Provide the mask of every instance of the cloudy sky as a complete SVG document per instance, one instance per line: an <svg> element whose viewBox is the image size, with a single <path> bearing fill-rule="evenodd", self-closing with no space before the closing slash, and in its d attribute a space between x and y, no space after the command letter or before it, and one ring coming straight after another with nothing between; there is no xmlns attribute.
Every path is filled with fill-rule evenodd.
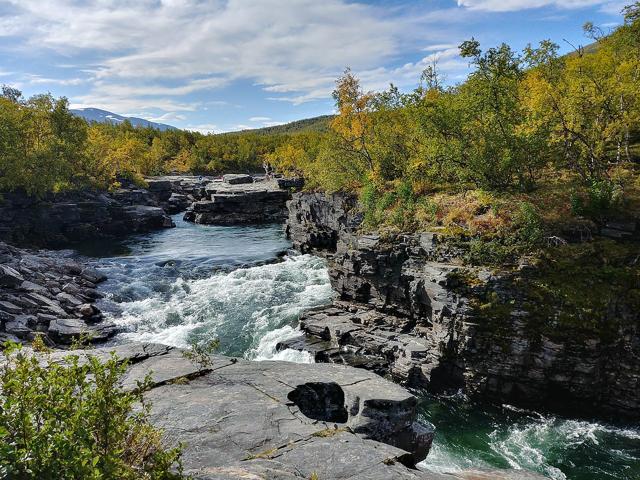
<svg viewBox="0 0 640 480"><path fill-rule="evenodd" d="M358 74L367 89L380 89L392 82L406 90L415 87L422 70L435 59L450 84L463 79L468 65L457 56L456 44L473 36L486 47L506 42L517 48L549 37L567 50L573 45L587 43L580 28L587 19L608 30L621 21L620 11L625 2L593 0L249 0L0 0L0 82L16 86L28 95L48 91L57 96L67 96L73 107L97 107L125 115L139 116L193 130L218 132L265 126L332 112L331 91L337 76L348 66Z"/></svg>

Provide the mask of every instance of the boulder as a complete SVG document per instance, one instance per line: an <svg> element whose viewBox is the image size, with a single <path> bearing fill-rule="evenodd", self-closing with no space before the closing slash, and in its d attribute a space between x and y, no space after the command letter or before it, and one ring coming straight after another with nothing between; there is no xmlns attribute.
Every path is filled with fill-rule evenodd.
<svg viewBox="0 0 640 480"><path fill-rule="evenodd" d="M85 319L89 318L98 313L98 311L93 305L89 304L83 304L77 307L77 309L78 313Z"/></svg>
<svg viewBox="0 0 640 480"><path fill-rule="evenodd" d="M58 318L50 322L48 336L56 343L66 345L71 344L74 339L78 339L82 336L86 336L91 342L97 342L105 340L114 335L117 331L117 327L111 323L105 322L88 326L85 321L75 318Z"/></svg>
<svg viewBox="0 0 640 480"><path fill-rule="evenodd" d="M0 310L1 310L10 314L19 314L22 312L22 308L8 301L0 301Z"/></svg>
<svg viewBox="0 0 640 480"><path fill-rule="evenodd" d="M246 184L253 183L253 178L251 175L243 174L227 174L223 176L223 182L227 183L231 185Z"/></svg>
<svg viewBox="0 0 640 480"><path fill-rule="evenodd" d="M24 280L23 276L17 271L11 267L7 265L0 265L0 286L15 288L22 284Z"/></svg>
<svg viewBox="0 0 640 480"><path fill-rule="evenodd" d="M24 281L20 286L20 290L21 290L29 292L37 292L46 294L49 290L47 288L31 281Z"/></svg>
<svg viewBox="0 0 640 480"><path fill-rule="evenodd" d="M293 178L283 178L277 179L277 183L279 188L284 190L293 189L298 190L304 188L304 179L299 177L295 177Z"/></svg>
<svg viewBox="0 0 640 480"><path fill-rule="evenodd" d="M105 275L92 268L83 268L81 271L80 276L84 279L94 284L100 283L106 280L107 278ZM72 292L66 292L69 293L74 293Z"/></svg>
<svg viewBox="0 0 640 480"><path fill-rule="evenodd" d="M56 299L62 303L70 306L74 308L76 308L80 306L84 302L78 298L74 296L63 292L56 295Z"/></svg>

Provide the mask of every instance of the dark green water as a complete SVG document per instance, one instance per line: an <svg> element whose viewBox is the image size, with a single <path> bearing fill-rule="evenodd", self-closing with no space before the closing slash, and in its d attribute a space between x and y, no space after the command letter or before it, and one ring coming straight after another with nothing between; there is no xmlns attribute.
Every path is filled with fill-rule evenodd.
<svg viewBox="0 0 640 480"><path fill-rule="evenodd" d="M514 468L535 471L555 480L640 480L640 428L636 425L614 425L593 421L570 419L523 410L508 406L495 407L471 403L461 395L450 397L423 397L420 408L421 419L436 425L436 441L423 467L433 471L444 472L474 468Z"/></svg>
<svg viewBox="0 0 640 480"><path fill-rule="evenodd" d="M115 341L153 341L178 346L213 337L221 339L223 353L255 359L277 359L301 362L313 361L309 355L295 351L276 352L275 345L281 340L298 336L297 324L300 313L309 308L330 303L333 297L324 260L309 255L281 254L290 247L280 226L254 227L217 227L188 224L175 216L177 228L134 238L123 245L102 245L84 253L96 256L94 265L108 275L109 280L100 287L107 298L102 310L125 330ZM448 398L423 397L420 409L422 419L436 425L436 438L432 451L421 467L440 472L446 472L474 468L518 468L536 471L556 480L640 480L640 428L636 425L614 425L549 416L507 407L490 407L472 404L459 395Z"/></svg>

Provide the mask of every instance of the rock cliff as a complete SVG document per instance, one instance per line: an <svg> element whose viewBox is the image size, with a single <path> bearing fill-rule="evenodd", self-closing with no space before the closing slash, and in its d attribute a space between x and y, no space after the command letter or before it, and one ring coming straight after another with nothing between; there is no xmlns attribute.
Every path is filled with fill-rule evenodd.
<svg viewBox="0 0 640 480"><path fill-rule="evenodd" d="M360 234L361 219L353 197L298 192L289 203L288 232L295 247L304 252L316 252L327 257L332 284L340 299L330 307L309 312L302 317L301 326L308 336L305 342L281 345L313 351L317 360L351 364L373 370L410 386L431 389L463 388L468 394L486 400L587 415L639 417L640 411L640 344L638 311L631 311L619 301L595 315L592 328L555 318L559 313L545 305L543 300L532 301L522 290L528 276L535 275L535 270L524 265L519 268L493 271L464 268L455 253L432 232L386 237Z"/></svg>
<svg viewBox="0 0 640 480"><path fill-rule="evenodd" d="M283 223L287 216L286 203L290 196L289 191L280 187L277 181L273 180L254 181L250 175L225 175L224 181L212 181L206 184L203 198L192 203L185 214L184 219L199 224L231 225L236 224L250 224Z"/></svg>
<svg viewBox="0 0 640 480"><path fill-rule="evenodd" d="M0 240L23 246L54 247L62 247L88 240L105 239L170 227L174 225L160 205L161 201L155 191L130 186L108 193L96 193L87 191L62 194L52 194L42 199L31 197L19 192L3 193L0 199Z"/></svg>

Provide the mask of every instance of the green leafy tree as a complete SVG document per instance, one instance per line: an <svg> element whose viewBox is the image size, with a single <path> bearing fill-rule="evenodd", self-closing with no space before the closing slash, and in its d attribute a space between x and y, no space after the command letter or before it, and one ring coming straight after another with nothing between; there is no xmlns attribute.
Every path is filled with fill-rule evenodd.
<svg viewBox="0 0 640 480"><path fill-rule="evenodd" d="M148 386L148 379L132 392L122 390L120 383L127 364L113 355L104 362L89 354L68 356L63 363L51 362L21 350L17 345L7 344L3 354L3 362L0 368L0 477L21 480L121 480L132 479L165 480L181 478L180 449L163 449L160 432L149 423L150 405L144 400L143 393Z"/></svg>

